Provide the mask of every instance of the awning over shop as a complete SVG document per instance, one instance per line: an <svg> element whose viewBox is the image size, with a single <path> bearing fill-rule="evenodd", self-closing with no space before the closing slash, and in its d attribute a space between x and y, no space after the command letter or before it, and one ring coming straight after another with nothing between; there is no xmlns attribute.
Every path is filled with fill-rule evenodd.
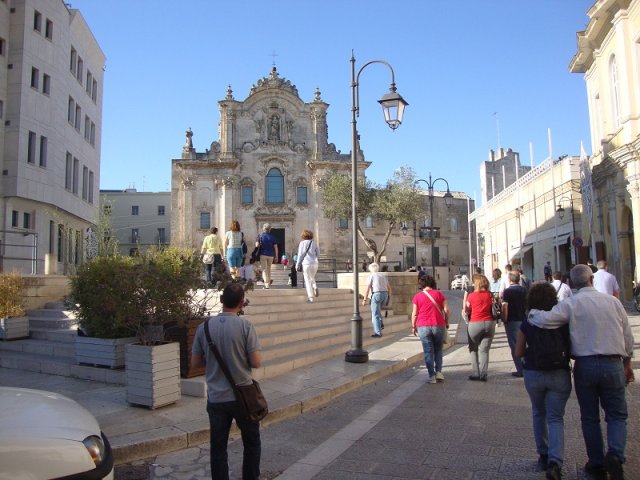
<svg viewBox="0 0 640 480"><path fill-rule="evenodd" d="M569 234L565 234L567 235L561 235L556 238L554 242L554 247L557 246L559 246L566 245L569 237Z"/></svg>
<svg viewBox="0 0 640 480"><path fill-rule="evenodd" d="M526 244L522 246L519 253L522 255L523 255L529 251L533 248L533 244L530 244L526 245Z"/></svg>

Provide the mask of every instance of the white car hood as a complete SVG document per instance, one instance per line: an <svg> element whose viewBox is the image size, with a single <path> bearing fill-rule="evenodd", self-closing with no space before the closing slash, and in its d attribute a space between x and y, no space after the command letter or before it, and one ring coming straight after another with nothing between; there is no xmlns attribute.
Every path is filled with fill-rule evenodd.
<svg viewBox="0 0 640 480"><path fill-rule="evenodd" d="M11 441L19 437L35 435L39 438L64 439L81 441L88 436L93 435L100 436L100 428L94 417L85 409L72 400L62 395L44 391L0 386L0 442Z"/></svg>

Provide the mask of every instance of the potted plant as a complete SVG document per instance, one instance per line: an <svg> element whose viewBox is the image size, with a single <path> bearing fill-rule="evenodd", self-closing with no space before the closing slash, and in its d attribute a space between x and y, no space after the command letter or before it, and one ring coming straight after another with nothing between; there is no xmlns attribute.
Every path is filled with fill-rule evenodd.
<svg viewBox="0 0 640 480"><path fill-rule="evenodd" d="M28 317L26 317L23 305L24 285L24 281L20 273L14 272L0 274L0 339L8 340L20 338L24 338L29 336L29 324Z"/></svg>
<svg viewBox="0 0 640 480"><path fill-rule="evenodd" d="M136 287L135 262L131 257L113 256L99 256L79 266L71 281L71 300L75 314L78 320L78 335L75 340L76 363L117 368L125 367L125 345L136 341L136 329L131 320L137 315L134 302Z"/></svg>
<svg viewBox="0 0 640 480"><path fill-rule="evenodd" d="M135 272L136 286L133 304L137 314L131 318L137 333L137 342L126 346L127 401L133 404L155 408L176 402L180 396L180 352L179 343L165 341L165 330L168 325L183 325L187 322L204 316L204 310L195 300L197 296L198 288L202 286L201 272L203 266L194 251L171 247L164 249L151 249L138 258Z"/></svg>

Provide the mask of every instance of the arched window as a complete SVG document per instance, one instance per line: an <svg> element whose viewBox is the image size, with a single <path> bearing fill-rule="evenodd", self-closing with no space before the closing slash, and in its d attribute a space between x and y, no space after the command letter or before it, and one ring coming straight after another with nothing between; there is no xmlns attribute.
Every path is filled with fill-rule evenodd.
<svg viewBox="0 0 640 480"><path fill-rule="evenodd" d="M280 171L276 168L269 169L269 171L265 179L265 204L284 204L284 178Z"/></svg>
<svg viewBox="0 0 640 480"><path fill-rule="evenodd" d="M612 55L610 60L609 67L610 90L611 98L611 105L612 117L613 123L616 128L620 126L619 96L617 67L615 55Z"/></svg>

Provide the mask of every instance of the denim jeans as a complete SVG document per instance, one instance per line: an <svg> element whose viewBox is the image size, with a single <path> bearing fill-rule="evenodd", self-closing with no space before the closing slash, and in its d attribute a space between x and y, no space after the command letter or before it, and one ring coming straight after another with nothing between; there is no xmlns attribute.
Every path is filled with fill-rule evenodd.
<svg viewBox="0 0 640 480"><path fill-rule="evenodd" d="M243 448L242 480L258 480L260 475L261 442L260 438L259 423L246 420L241 416L240 408L237 402L207 403L207 409L210 425L210 454L211 476L212 480L229 480L229 473L227 448L232 419L235 419L237 425L241 432Z"/></svg>
<svg viewBox="0 0 640 480"><path fill-rule="evenodd" d="M504 323L505 327L505 331L510 349L513 362L516 369L517 373L522 374L523 372L523 364L521 359L515 355L515 348L517 335L521 325L522 321L508 321Z"/></svg>
<svg viewBox="0 0 640 480"><path fill-rule="evenodd" d="M442 349L444 336L446 333L446 328L443 326L419 326L417 332L422 344L426 366L430 377L433 377L436 373L442 371L443 355Z"/></svg>
<svg viewBox="0 0 640 480"><path fill-rule="evenodd" d="M548 455L548 460L562 466L564 458L564 423L563 419L566 405L572 389L570 370L559 369L546 371L536 370L524 370L524 384L531 401L533 430L538 455Z"/></svg>
<svg viewBox="0 0 640 480"><path fill-rule="evenodd" d="M228 248L226 253L227 257L227 261L230 268L238 268L241 266L242 256L243 258L242 250L243 249L239 247L237 248Z"/></svg>
<svg viewBox="0 0 640 480"><path fill-rule="evenodd" d="M380 291L372 294L371 301L372 322L373 326L374 333L381 336L381 328L383 321L381 308L386 302L388 298L388 291Z"/></svg>
<svg viewBox="0 0 640 480"><path fill-rule="evenodd" d="M485 320L483 321L476 321L468 323L468 332L469 348L471 360L472 374L475 376L486 377L488 369L490 347L494 337L495 331L496 321L492 320Z"/></svg>
<svg viewBox="0 0 640 480"><path fill-rule="evenodd" d="M222 265L222 256L219 254L213 254L214 260L212 264L204 264L206 276L206 280L208 283L212 283L213 277L213 272L217 272L218 266Z"/></svg>
<svg viewBox="0 0 640 480"><path fill-rule="evenodd" d="M618 359L599 357L580 357L575 360L574 371L575 389L580 408L582 430L590 465L602 465L604 460L604 448L600 420L600 406L604 411L607 426L607 437L608 453L615 455L621 462L625 462L625 454L627 431L627 419L628 415L625 394L625 379L622 360Z"/></svg>

